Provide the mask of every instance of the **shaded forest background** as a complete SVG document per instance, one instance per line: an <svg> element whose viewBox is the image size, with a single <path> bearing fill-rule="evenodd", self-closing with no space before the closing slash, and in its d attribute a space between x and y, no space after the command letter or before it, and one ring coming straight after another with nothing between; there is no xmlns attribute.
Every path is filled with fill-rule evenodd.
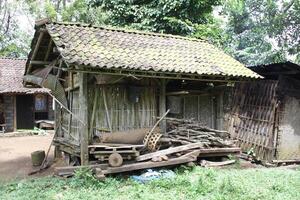
<svg viewBox="0 0 300 200"><path fill-rule="evenodd" d="M111 26L173 34L204 39L208 40L227 52L246 65L256 65L289 60L300 63L300 0L112 0L0 0L0 56L22 57L26 58L33 35L35 20L47 17L55 21L80 22L101 26Z"/></svg>

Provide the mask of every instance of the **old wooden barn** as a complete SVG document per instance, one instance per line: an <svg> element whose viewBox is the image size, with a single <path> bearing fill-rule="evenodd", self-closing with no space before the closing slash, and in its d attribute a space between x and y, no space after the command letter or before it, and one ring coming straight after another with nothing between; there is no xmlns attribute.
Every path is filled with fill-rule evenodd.
<svg viewBox="0 0 300 200"><path fill-rule="evenodd" d="M80 158L82 164L89 164L97 158L104 161L106 157L96 156L95 149L102 134L109 132L120 132L138 130L151 129L157 120L157 116L163 116L168 109L170 109L168 116L180 118L193 119L208 127L222 129L223 109L223 92L229 82L260 78L261 77L246 67L206 41L170 35L118 29L98 27L83 24L61 23L49 22L44 20L36 23L36 29L26 67L26 75L24 79L28 85L34 84L49 88L57 99L55 116L56 124L55 145L59 150ZM166 123L164 119L160 125L160 133L166 132ZM131 140L130 134L122 138L121 143Z"/></svg>
<svg viewBox="0 0 300 200"><path fill-rule="evenodd" d="M230 124L230 128L233 138L237 138L241 147L245 151L252 149L258 158L264 160L278 162L292 162L300 159L300 70L300 66L290 62L285 62L251 67L252 70L265 77L265 80L260 80L236 84L232 110L232 119Z"/></svg>
<svg viewBox="0 0 300 200"><path fill-rule="evenodd" d="M40 120L54 120L54 112L52 108L52 98L48 94L49 89L37 88L29 88L23 86L23 77L25 69L26 60L22 59L8 58L0 58L0 132L10 132L15 131L18 129L33 129L36 122Z"/></svg>

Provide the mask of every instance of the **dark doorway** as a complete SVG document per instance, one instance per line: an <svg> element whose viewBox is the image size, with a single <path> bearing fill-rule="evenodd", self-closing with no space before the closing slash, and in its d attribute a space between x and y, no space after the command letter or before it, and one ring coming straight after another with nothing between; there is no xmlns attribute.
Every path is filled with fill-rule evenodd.
<svg viewBox="0 0 300 200"><path fill-rule="evenodd" d="M34 105L34 100L33 95L20 95L16 96L16 103L17 125L17 129L33 129L34 125L34 117L33 113Z"/></svg>

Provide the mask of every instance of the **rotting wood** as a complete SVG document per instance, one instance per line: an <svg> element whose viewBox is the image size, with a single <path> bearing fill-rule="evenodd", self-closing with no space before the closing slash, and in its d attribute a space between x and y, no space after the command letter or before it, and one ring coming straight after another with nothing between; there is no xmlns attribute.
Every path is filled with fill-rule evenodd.
<svg viewBox="0 0 300 200"><path fill-rule="evenodd" d="M88 98L87 100L88 94L88 87L87 78L88 74L81 73L79 76L80 87L79 94L79 112L81 120L84 122L84 125L80 126L80 149L81 165L87 165L89 161L88 148L89 134L88 130L89 131L87 123L88 119Z"/></svg>
<svg viewBox="0 0 300 200"><path fill-rule="evenodd" d="M160 138L159 142L163 147L170 146L176 146L190 143L194 143L201 142L207 147L233 147L235 146L234 142L236 141L230 139L230 134L226 131L217 130L213 129L203 126L196 121L184 119L166 118L168 126L168 132Z"/></svg>
<svg viewBox="0 0 300 200"><path fill-rule="evenodd" d="M107 169L103 170L102 169L103 174L111 174L124 172L129 171L133 171L142 169L153 168L168 166L176 165L185 163L192 162L196 161L197 157L193 156L181 156L183 157L169 159L168 161L154 162L149 161L145 162L141 162L137 163L124 165L120 167L108 167Z"/></svg>
<svg viewBox="0 0 300 200"><path fill-rule="evenodd" d="M203 143L190 143L192 144L183 145L176 147L172 147L168 149L156 151L156 152L145 154L137 157L136 160L138 161L142 161L150 159L154 157L157 157L167 155L174 153L185 151L197 148L201 148L203 147Z"/></svg>

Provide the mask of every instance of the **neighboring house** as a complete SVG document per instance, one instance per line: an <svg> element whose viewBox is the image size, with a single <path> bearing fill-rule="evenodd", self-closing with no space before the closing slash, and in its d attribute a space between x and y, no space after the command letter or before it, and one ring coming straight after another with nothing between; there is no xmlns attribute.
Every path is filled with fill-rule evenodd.
<svg viewBox="0 0 300 200"><path fill-rule="evenodd" d="M230 128L233 138L236 138L244 151L252 151L259 159L277 162L284 162L298 160L300 159L300 70L300 66L290 62L284 62L252 67L249 68L266 78L265 79L242 83L237 84L235 88L234 95L232 111L232 116Z"/></svg>
<svg viewBox="0 0 300 200"><path fill-rule="evenodd" d="M83 24L59 23L44 21L38 21L35 27L36 31L32 43L26 67L26 73L24 80L29 84L40 85L51 89L58 102L55 109L56 129L55 144L58 149L66 153L80 158L82 164L90 164L96 157L95 153L90 153L90 145L98 144L94 137L104 132L128 131L144 128L152 128L156 121L156 117L163 115L169 107L171 116L181 118L192 118L210 127L222 128L223 96L224 89L229 82L261 78L261 77L237 61L206 41L170 35L118 29L98 27ZM160 128L163 134L166 130L166 122L162 121Z"/></svg>
<svg viewBox="0 0 300 200"><path fill-rule="evenodd" d="M0 132L8 132L15 131L18 129L33 129L35 121L49 119L53 120L54 116L54 112L52 108L52 99L48 94L49 89L37 88L25 88L23 85L23 77L25 68L26 60L22 59L8 58L0 58L0 125Z"/></svg>

